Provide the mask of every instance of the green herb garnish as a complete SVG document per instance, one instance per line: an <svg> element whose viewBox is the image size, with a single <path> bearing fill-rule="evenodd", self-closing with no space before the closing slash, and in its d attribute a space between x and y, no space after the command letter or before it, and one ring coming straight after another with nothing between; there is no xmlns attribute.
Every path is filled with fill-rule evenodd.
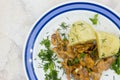
<svg viewBox="0 0 120 80"><path fill-rule="evenodd" d="M76 24L72 24L73 28L75 25Z"/></svg>
<svg viewBox="0 0 120 80"><path fill-rule="evenodd" d="M85 24L81 23L77 25L83 26Z"/></svg>
<svg viewBox="0 0 120 80"><path fill-rule="evenodd" d="M67 63L68 66L72 66L73 64L71 60L68 60Z"/></svg>
<svg viewBox="0 0 120 80"><path fill-rule="evenodd" d="M41 57L42 61L50 61L54 58L52 58L54 52L51 50L50 49L46 50L41 49L41 50L38 55L40 59Z"/></svg>
<svg viewBox="0 0 120 80"><path fill-rule="evenodd" d="M102 43L103 43L108 39L102 39Z"/></svg>
<svg viewBox="0 0 120 80"><path fill-rule="evenodd" d="M92 24L96 25L98 22L98 14L95 14L93 18L89 18L92 23Z"/></svg>
<svg viewBox="0 0 120 80"><path fill-rule="evenodd" d="M46 38L48 39L43 39L40 44L44 46L45 46L46 49L41 49L38 55L38 56L42 61L43 65L42 66L44 70L45 74L46 72L45 76L45 80L60 80L62 79L58 78L58 74L56 73L59 71L56 70L55 61L57 61L56 55L54 55L54 53L50 48L50 41L48 37Z"/></svg>
<svg viewBox="0 0 120 80"><path fill-rule="evenodd" d="M74 42L74 39L72 37L71 42Z"/></svg>
<svg viewBox="0 0 120 80"><path fill-rule="evenodd" d="M60 79L57 78L58 74L56 73L59 72L55 70L51 70L49 74L45 74L45 80L62 80L59 78Z"/></svg>
<svg viewBox="0 0 120 80"><path fill-rule="evenodd" d="M84 58L86 54L84 53L80 53L80 58Z"/></svg>
<svg viewBox="0 0 120 80"><path fill-rule="evenodd" d="M60 26L61 27L63 28L61 29L67 29L69 26L64 22L62 22Z"/></svg>
<svg viewBox="0 0 120 80"><path fill-rule="evenodd" d="M113 63L111 68L119 75L120 75L120 48L118 52L119 53L117 53L115 62Z"/></svg>
<svg viewBox="0 0 120 80"><path fill-rule="evenodd" d="M63 42L64 41L68 40L66 36L64 36L63 38Z"/></svg>
<svg viewBox="0 0 120 80"><path fill-rule="evenodd" d="M97 48L96 48L92 51L92 55L95 55L97 52Z"/></svg>
<svg viewBox="0 0 120 80"><path fill-rule="evenodd" d="M47 48L51 47L50 46L50 41L47 36L47 39L43 39L40 44L45 46Z"/></svg>
<svg viewBox="0 0 120 80"><path fill-rule="evenodd" d="M60 34L63 36L63 41L64 41L68 40L65 34L65 33Z"/></svg>
<svg viewBox="0 0 120 80"><path fill-rule="evenodd" d="M72 66L79 63L79 59L76 57L72 60L68 60L67 63L68 66Z"/></svg>
<svg viewBox="0 0 120 80"><path fill-rule="evenodd" d="M75 64L78 64L79 62L79 60L76 56L73 60L74 65Z"/></svg>
<svg viewBox="0 0 120 80"><path fill-rule="evenodd" d="M57 63L61 63L61 61L57 61Z"/></svg>

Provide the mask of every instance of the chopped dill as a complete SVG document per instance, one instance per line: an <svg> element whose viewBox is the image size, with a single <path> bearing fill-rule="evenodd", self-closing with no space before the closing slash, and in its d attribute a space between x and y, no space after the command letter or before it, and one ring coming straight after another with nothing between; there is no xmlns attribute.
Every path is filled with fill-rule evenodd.
<svg viewBox="0 0 120 80"><path fill-rule="evenodd" d="M75 64L78 64L79 62L79 60L76 56L73 60L74 65Z"/></svg>
<svg viewBox="0 0 120 80"><path fill-rule="evenodd" d="M102 39L102 43L103 43L108 39L104 38L106 39Z"/></svg>
<svg viewBox="0 0 120 80"><path fill-rule="evenodd" d="M60 80L62 79L58 78L58 71L56 69L55 62L53 62L57 60L56 56L57 58L56 54L54 57L54 53L50 48L50 44L51 46L50 41L48 37L47 38L42 40L40 44L43 46L45 46L46 49L41 49L38 55L38 56L42 61L42 66L44 70L45 74L46 72L45 76L45 80Z"/></svg>
<svg viewBox="0 0 120 80"><path fill-rule="evenodd" d="M60 25L61 28L63 29L67 29L69 26L64 22L63 21Z"/></svg>
<svg viewBox="0 0 120 80"><path fill-rule="evenodd" d="M117 53L115 62L113 63L111 68L119 75L120 75L120 48L118 52L119 53Z"/></svg>
<svg viewBox="0 0 120 80"><path fill-rule="evenodd" d="M84 53L80 53L80 58L84 58L86 54Z"/></svg>
<svg viewBox="0 0 120 80"><path fill-rule="evenodd" d="M91 24L96 25L98 22L98 14L95 14L93 18L89 18L89 20L93 23Z"/></svg>

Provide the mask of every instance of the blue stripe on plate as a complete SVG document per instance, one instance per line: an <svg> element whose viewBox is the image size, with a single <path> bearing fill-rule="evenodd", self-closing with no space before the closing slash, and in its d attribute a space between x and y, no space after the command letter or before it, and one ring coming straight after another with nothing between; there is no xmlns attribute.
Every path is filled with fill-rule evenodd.
<svg viewBox="0 0 120 80"><path fill-rule="evenodd" d="M71 3L65 4L57 7L50 11L41 18L36 24L33 28L30 34L29 35L26 45L24 55L25 56L24 60L25 64L26 72L28 76L29 80L38 80L37 76L36 75L33 67L33 63L28 61L30 60L28 59L33 59L33 54L30 53L30 49L33 49L34 48L34 44L39 33L44 26L51 20L57 16L66 12L78 10L83 10L95 12L100 14L104 16L110 20L120 29L120 17L118 17L115 13L104 7L97 4L92 3L88 2L73 2Z"/></svg>

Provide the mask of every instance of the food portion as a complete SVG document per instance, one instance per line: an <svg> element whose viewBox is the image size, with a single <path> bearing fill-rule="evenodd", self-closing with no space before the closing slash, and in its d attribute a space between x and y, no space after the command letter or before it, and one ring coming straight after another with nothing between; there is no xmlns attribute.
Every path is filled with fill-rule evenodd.
<svg viewBox="0 0 120 80"><path fill-rule="evenodd" d="M70 28L68 34L61 32L66 32L68 27L68 25L64 23L61 24L62 28L66 30L64 31L60 31L61 29L56 30L56 31L50 36L51 40L49 40L48 36L46 40L45 38L42 42L46 48L45 50L41 50L40 54L39 52L39 56L43 61L41 62L45 62L44 67L45 73L45 80L61 80L61 78L58 78L57 70L56 68L55 61L62 65L61 69L62 67L65 72L67 79L67 80L71 80L72 78L75 80L100 80L100 78L102 74L102 72L107 70L110 68L112 68L118 74L120 74L120 39L116 36L115 35L104 32L102 32L96 31L92 28L93 27L86 22L82 21L78 21L74 23L70 26ZM58 57L60 59L61 59L60 61L56 61ZM50 45L51 43L52 47ZM55 75L57 76L54 76Z"/></svg>
<svg viewBox="0 0 120 80"><path fill-rule="evenodd" d="M97 42L98 47L97 45L98 48L99 58L102 58L112 56L116 54L117 54L118 51L120 46L119 38L112 34L107 33L103 32L96 32L96 33L97 40L96 38Z"/></svg>
<svg viewBox="0 0 120 80"><path fill-rule="evenodd" d="M117 54L117 53L119 49L119 38L116 37L116 36L103 32L95 32L95 31L89 24L85 22L78 21L74 23L73 23L69 32L69 40L62 40L61 36L60 35L59 31L57 31L52 35L51 39L52 43L55 47L54 46L53 50L57 55L58 57L63 59L62 63L61 61L62 66L65 71L68 80L71 80L71 77L74 77L74 80L91 80L89 79L96 80L100 80L100 78L102 74L102 72L110 68L114 61L115 61L115 57L113 55ZM103 54L104 52L104 56Z"/></svg>
<svg viewBox="0 0 120 80"><path fill-rule="evenodd" d="M72 24L69 34L69 39L70 45L74 45L79 43L83 44L87 42L90 42L96 40L95 32L93 28L91 27L92 26L87 23L82 21L78 21L76 22L73 24Z"/></svg>

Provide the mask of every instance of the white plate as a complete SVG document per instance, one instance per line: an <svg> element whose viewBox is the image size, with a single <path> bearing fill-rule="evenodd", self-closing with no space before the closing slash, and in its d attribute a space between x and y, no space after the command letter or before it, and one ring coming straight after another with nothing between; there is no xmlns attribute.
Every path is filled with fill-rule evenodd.
<svg viewBox="0 0 120 80"><path fill-rule="evenodd" d="M110 33L114 34L118 36L120 36L120 17L117 15L111 10L99 4L88 2L70 2L72 3L67 3L54 8L47 13L40 19L38 21L33 27L33 28L30 33L27 39L27 40L24 51L24 63L26 72L29 80L44 80L44 72L42 68L39 68L40 59L39 61L38 56L38 54L40 50L42 47L40 45L41 40L47 36L52 34L59 26L62 22L66 22L67 24L71 24L76 21L80 20L85 21L92 25L94 29ZM115 76L115 80L119 80L120 78L114 71L110 70L107 70L109 71L103 72L101 79L102 80L114 80L113 77L114 76ZM95 14L99 14L99 24L95 26L90 22L89 18L94 16ZM62 80L67 80L65 74L62 78ZM61 71L63 70L60 70L59 76L61 76ZM107 74L108 74L108 76L104 76ZM46 34L47 33L49 34Z"/></svg>

